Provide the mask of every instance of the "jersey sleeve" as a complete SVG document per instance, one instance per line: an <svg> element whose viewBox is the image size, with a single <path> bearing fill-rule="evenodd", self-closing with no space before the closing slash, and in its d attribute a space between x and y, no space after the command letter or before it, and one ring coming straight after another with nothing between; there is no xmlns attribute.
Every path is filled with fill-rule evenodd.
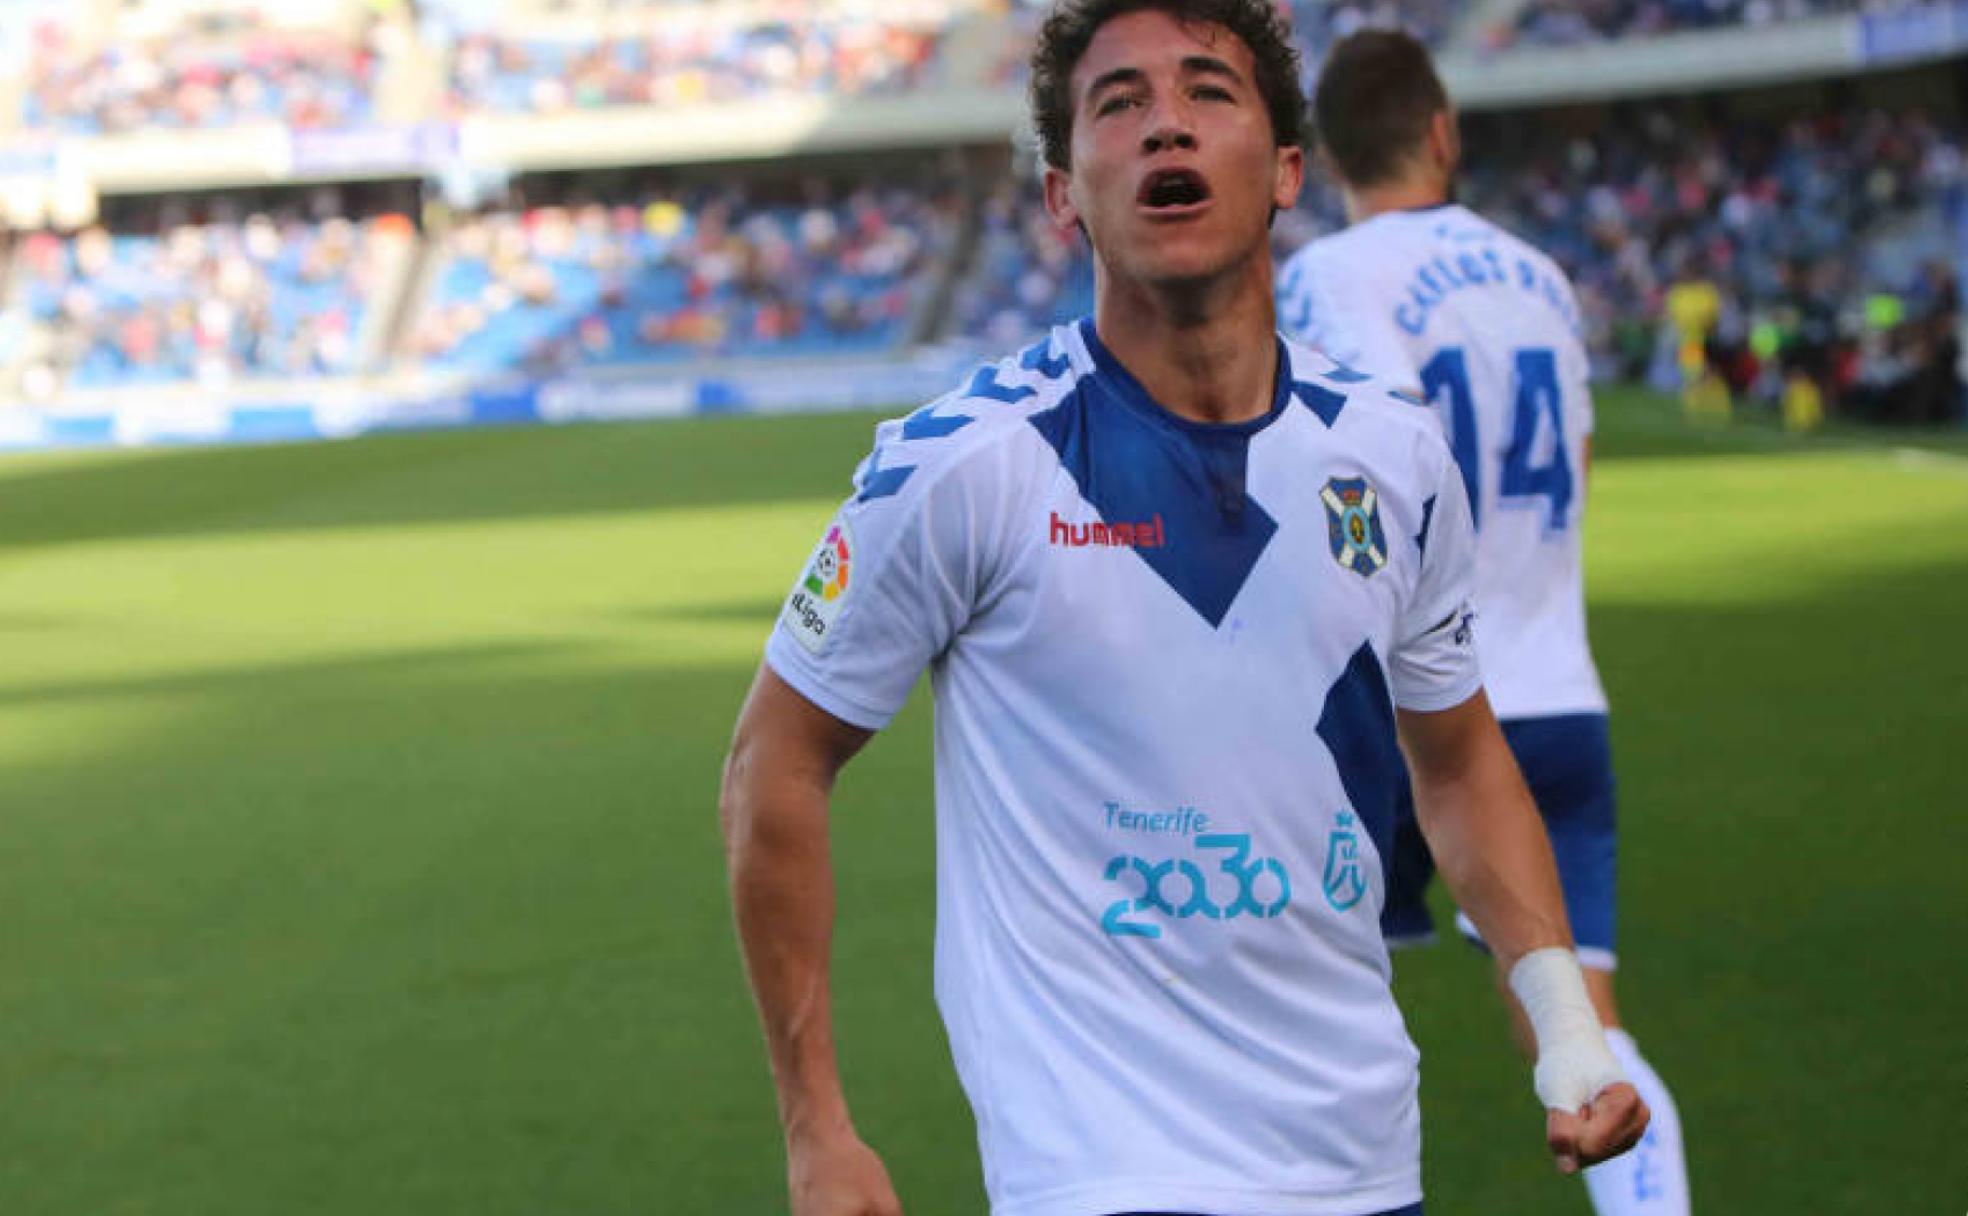
<svg viewBox="0 0 1968 1216"><path fill-rule="evenodd" d="M1430 436L1435 468L1432 507L1424 507L1419 576L1398 625L1398 635L1388 668L1394 702L1402 709L1430 712L1452 708L1474 695L1483 685L1473 637L1476 537L1462 480L1444 445Z"/></svg>
<svg viewBox="0 0 1968 1216"><path fill-rule="evenodd" d="M1362 294L1353 292L1351 303L1342 303L1342 294L1332 281L1335 273L1312 248L1296 254L1283 271L1278 291L1279 323L1286 333L1347 367L1375 374L1397 388L1418 393L1420 374L1402 346L1358 302Z"/></svg>
<svg viewBox="0 0 1968 1216"><path fill-rule="evenodd" d="M927 445L907 440L898 421L881 424L874 453L857 470L855 490L832 520L788 594L764 655L767 665L805 698L842 721L869 730L881 729L901 707L918 677L967 624L982 584L989 495L972 461L935 459L916 451Z"/></svg>

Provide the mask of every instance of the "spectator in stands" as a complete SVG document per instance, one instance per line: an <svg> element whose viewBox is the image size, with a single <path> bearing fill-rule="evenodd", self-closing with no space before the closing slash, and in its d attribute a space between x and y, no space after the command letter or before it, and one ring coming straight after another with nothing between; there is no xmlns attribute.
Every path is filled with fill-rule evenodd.
<svg viewBox="0 0 1968 1216"><path fill-rule="evenodd" d="M1737 25L1761 25L1830 13L1850 11L1859 6L1855 0L1529 0L1506 26L1493 28L1485 41L1492 50L1513 44L1566 45Z"/></svg>
<svg viewBox="0 0 1968 1216"><path fill-rule="evenodd" d="M915 188L841 190L813 185L799 204L755 202L735 187L646 195L634 204L497 210L462 221L447 237L431 305L412 338L411 354L444 366L553 368L582 363L882 348L900 341L929 284L936 259L955 237L954 202Z"/></svg>
<svg viewBox="0 0 1968 1216"><path fill-rule="evenodd" d="M409 224L396 214L359 223L339 217L312 223L295 214L255 214L171 225L155 235L116 234L97 224L66 238L39 232L22 244L26 310L43 335L35 380L68 381L77 387L352 372L358 368L360 324L388 269L384 252L407 253Z"/></svg>
<svg viewBox="0 0 1968 1216"><path fill-rule="evenodd" d="M364 120L370 112L383 25L374 19L358 37L268 27L250 19L238 19L214 31L189 29L177 35L138 42L121 41L86 51L72 44L62 26L48 22L37 31L37 50L30 63L23 117L28 126L82 134L118 134L149 128L210 128L262 120L302 127L344 125Z"/></svg>
<svg viewBox="0 0 1968 1216"><path fill-rule="evenodd" d="M946 27L943 23L880 18L821 8L777 14L706 9L693 21L679 21L673 14L653 16L650 32L641 35L576 39L517 38L487 31L461 39L452 53L449 94L457 111L547 112L621 105L688 105L788 92L851 95L902 91L932 84Z"/></svg>

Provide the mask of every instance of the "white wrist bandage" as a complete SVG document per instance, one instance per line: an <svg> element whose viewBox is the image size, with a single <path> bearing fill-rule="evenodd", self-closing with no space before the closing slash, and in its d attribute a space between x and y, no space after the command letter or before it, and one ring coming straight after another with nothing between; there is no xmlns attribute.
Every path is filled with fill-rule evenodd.
<svg viewBox="0 0 1968 1216"><path fill-rule="evenodd" d="M1532 1024L1539 1050L1533 1081L1540 1101L1548 1108L1575 1113L1607 1086L1627 1080L1608 1046L1601 1025L1585 989L1583 975L1572 950L1547 947L1524 955L1510 970L1509 984Z"/></svg>

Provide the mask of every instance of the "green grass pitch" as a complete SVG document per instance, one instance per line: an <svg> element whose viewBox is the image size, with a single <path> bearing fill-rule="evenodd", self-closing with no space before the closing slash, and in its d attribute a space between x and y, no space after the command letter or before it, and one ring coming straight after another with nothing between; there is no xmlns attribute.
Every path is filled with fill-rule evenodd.
<svg viewBox="0 0 1968 1216"><path fill-rule="evenodd" d="M753 1215L783 1210L780 1151L764 1063L729 924L713 806L721 748L776 606L866 448L871 418L852 415L410 435L285 448L8 457L0 466L0 1210L11 1216L631 1213ZM1833 434L1795 443L1764 429L1695 434L1657 398L1609 394L1590 497L1591 629L1612 695L1624 823L1623 992L1632 1027L1681 1100L1697 1201L1709 1213L1960 1213L1968 1203L1960 1108L1968 1089L1968 442ZM914 1216L982 1212L974 1143L929 994L932 835L926 707L921 699L847 774L838 796L838 1019L851 1100ZM1583 1191L1543 1161L1537 1112L1480 959L1450 944L1401 958L1398 986L1422 1049L1431 1212L1585 1213Z"/></svg>

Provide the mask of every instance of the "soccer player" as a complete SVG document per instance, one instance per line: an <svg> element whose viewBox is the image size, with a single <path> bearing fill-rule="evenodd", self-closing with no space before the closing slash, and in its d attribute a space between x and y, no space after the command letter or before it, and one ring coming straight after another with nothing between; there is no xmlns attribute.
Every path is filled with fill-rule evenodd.
<svg viewBox="0 0 1968 1216"><path fill-rule="evenodd" d="M1045 161L1044 202L1056 223L1085 230L1097 260L1095 314L976 374L952 394L881 428L849 496L792 589L738 723L720 797L737 925L776 1083L795 1216L894 1214L902 1209L881 1160L855 1131L834 1054L827 968L834 906L826 822L834 777L928 670L936 703L936 992L974 1116L995 1216L1109 1216L1117 1213L1342 1216L1420 1211L1417 1060L1394 1003L1378 912L1402 746L1436 858L1531 1011L1548 1145L1562 1171L1599 1161L1638 1140L1647 1115L1605 1044L1572 949L1549 845L1482 693L1468 618L1474 540L1457 468L1427 411L1277 335L1267 233L1272 212L1293 203L1303 172L1295 59L1271 0L1072 0L1049 13L1034 50L1033 105Z"/></svg>
<svg viewBox="0 0 1968 1216"><path fill-rule="evenodd" d="M1548 257L1451 200L1459 153L1455 116L1425 49L1405 33L1357 33L1334 46L1320 74L1312 110L1323 157L1341 186L1351 227L1311 244L1288 261L1279 279L1284 326L1343 364L1380 374L1427 396L1450 440L1477 529L1477 645L1488 695L1546 822L1593 1004L1615 1051L1652 1113L1651 1129L1635 1151L1586 1172L1587 1187L1601 1216L1686 1213L1688 1201L1678 1119L1670 1095L1621 1026L1614 997L1615 825L1606 700L1586 639L1580 536L1593 414L1575 299L1566 277ZM1423 899L1430 861L1411 821L1400 827L1383 922L1391 943L1427 940L1433 931Z"/></svg>

